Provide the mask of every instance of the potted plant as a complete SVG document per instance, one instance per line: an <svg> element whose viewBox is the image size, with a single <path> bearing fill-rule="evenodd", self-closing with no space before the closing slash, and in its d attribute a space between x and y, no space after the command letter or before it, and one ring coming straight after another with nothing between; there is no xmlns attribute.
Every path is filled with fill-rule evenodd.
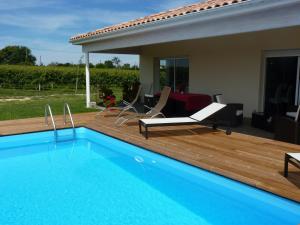
<svg viewBox="0 0 300 225"><path fill-rule="evenodd" d="M112 107L116 105L116 98L114 94L113 93L112 89L105 87L101 87L99 90L99 96L100 102L98 104L103 106L107 108L108 108Z"/></svg>

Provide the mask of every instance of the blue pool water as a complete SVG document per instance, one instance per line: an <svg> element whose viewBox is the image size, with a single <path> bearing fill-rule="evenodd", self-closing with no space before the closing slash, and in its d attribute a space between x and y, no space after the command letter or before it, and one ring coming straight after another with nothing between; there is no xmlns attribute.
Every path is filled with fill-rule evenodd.
<svg viewBox="0 0 300 225"><path fill-rule="evenodd" d="M0 137L0 225L230 225L296 225L300 223L300 204L273 195L248 186L150 152L85 128L77 128L76 133L76 139L72 141L72 130L59 130L59 142L54 143L53 132L45 132L4 137Z"/></svg>

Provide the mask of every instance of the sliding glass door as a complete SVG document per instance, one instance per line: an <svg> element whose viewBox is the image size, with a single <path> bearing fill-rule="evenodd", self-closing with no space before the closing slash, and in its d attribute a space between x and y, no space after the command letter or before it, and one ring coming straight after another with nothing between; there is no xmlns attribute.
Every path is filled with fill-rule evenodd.
<svg viewBox="0 0 300 225"><path fill-rule="evenodd" d="M166 59L161 59L160 62L160 87L166 86L170 86L171 87L173 92L184 92L184 93L188 92L189 78L189 62L187 58L170 58Z"/></svg>
<svg viewBox="0 0 300 225"><path fill-rule="evenodd" d="M296 55L295 56L269 57L266 58L266 69L265 92L265 102L264 104L265 112L270 115L278 114L282 114L289 110L292 106L299 105L300 99L299 84L299 80L300 56Z"/></svg>

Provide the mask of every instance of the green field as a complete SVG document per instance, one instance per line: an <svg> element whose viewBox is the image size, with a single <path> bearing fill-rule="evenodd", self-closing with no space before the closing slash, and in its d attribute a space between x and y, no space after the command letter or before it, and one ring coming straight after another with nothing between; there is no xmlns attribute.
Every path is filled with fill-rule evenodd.
<svg viewBox="0 0 300 225"><path fill-rule="evenodd" d="M85 68L69 67L37 66L7 65L0 65L0 120L8 120L24 118L40 117L44 115L44 109L46 104L50 104L54 114L59 115L63 113L63 104L68 103L73 114L76 113L95 111L95 109L87 109L85 101ZM138 80L139 71L118 69L99 69L93 68L91 71L91 101L95 102L99 102L98 93L99 89L111 88L118 101L121 100L123 88L135 84ZM77 86L78 91L74 92Z"/></svg>
<svg viewBox="0 0 300 225"><path fill-rule="evenodd" d="M71 110L73 114L77 113L97 111L94 109L87 109L85 106L85 90L78 90L76 94L74 90L68 89L59 89L43 91L30 90L14 89L6 89L0 88L0 120L8 120L26 118L30 118L44 116L44 109L46 104L50 104L54 115L58 115L63 114L63 105L66 101L70 106ZM122 95L120 88L113 88L114 93L119 101ZM98 95L96 91L92 89L91 101L98 101Z"/></svg>

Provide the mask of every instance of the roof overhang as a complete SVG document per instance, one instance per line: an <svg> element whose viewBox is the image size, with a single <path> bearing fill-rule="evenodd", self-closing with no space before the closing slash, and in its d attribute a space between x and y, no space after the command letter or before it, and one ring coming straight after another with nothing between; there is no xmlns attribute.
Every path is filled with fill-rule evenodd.
<svg viewBox="0 0 300 225"><path fill-rule="evenodd" d="M84 40L72 41L74 45L82 45L83 52L95 52L132 53L139 54L141 46L164 43L212 37L252 32L290 27L300 25L300 0L252 0L221 8L217 8L201 12L173 18L165 21L159 21L152 23L117 31L112 32L99 36L94 36Z"/></svg>

